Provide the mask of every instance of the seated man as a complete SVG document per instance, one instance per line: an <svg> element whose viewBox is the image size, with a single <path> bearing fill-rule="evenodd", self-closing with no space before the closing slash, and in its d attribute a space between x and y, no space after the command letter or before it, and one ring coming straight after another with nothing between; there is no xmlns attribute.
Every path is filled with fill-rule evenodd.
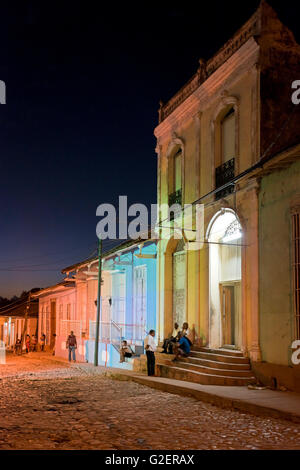
<svg viewBox="0 0 300 470"><path fill-rule="evenodd" d="M121 363L125 362L125 358L130 358L133 356L133 352L130 346L128 345L126 340L123 340L122 343L120 350L120 363Z"/></svg>
<svg viewBox="0 0 300 470"><path fill-rule="evenodd" d="M174 325L174 329L171 336L169 338L165 339L163 345L163 349L162 353L169 354L167 353L172 354L173 348L173 343L177 342L176 341L177 336L180 330L179 327L178 323L175 323Z"/></svg>
<svg viewBox="0 0 300 470"><path fill-rule="evenodd" d="M188 356L190 352L190 345L186 337L181 334L183 333L179 333L178 336L178 343L176 343L175 352L175 357L173 361L179 360L177 359L180 357L188 357Z"/></svg>

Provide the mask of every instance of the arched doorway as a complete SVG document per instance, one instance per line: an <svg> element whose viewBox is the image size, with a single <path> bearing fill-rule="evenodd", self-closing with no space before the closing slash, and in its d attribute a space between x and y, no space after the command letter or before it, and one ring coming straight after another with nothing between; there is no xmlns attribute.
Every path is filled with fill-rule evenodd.
<svg viewBox="0 0 300 470"><path fill-rule="evenodd" d="M209 319L209 347L214 348L227 347L240 349L242 345L242 300L241 296L242 266L242 228L235 212L230 209L223 209L213 218L208 228L207 235L209 246L209 294L210 298Z"/></svg>

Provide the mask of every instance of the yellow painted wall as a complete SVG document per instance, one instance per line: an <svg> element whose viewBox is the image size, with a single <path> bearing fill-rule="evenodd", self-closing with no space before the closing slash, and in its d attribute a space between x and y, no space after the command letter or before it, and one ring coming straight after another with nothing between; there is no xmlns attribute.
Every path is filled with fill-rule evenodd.
<svg viewBox="0 0 300 470"><path fill-rule="evenodd" d="M293 305L292 253L291 214L291 206L296 197L300 197L300 160L284 170L277 171L262 179L259 199L260 207L260 334L263 360L277 365L291 365L291 346L293 339L294 318Z"/></svg>

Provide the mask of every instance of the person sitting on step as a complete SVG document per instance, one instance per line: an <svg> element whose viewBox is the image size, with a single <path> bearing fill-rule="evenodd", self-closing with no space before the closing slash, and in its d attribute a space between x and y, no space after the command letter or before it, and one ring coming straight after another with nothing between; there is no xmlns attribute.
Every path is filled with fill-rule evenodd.
<svg viewBox="0 0 300 470"><path fill-rule="evenodd" d="M177 322L175 322L173 331L171 336L170 337L165 339L163 345L163 349L162 353L168 354L172 354L173 352L173 348L174 342L175 344L177 340L177 336L180 331L179 326Z"/></svg>
<svg viewBox="0 0 300 470"><path fill-rule="evenodd" d="M191 348L188 340L186 336L185 336L180 332L178 335L178 344L177 342L174 349L175 357L172 361L176 361L180 358L178 357L185 357L185 358L189 356Z"/></svg>
<svg viewBox="0 0 300 470"><path fill-rule="evenodd" d="M133 352L130 346L128 345L126 340L123 340L122 343L120 350L120 363L121 363L125 362L125 358L130 358L133 356Z"/></svg>
<svg viewBox="0 0 300 470"><path fill-rule="evenodd" d="M184 324L183 322L182 330L181 332L184 337L188 340L190 346L192 346L193 342L193 336L192 332L189 328L189 326L187 322L185 322Z"/></svg>

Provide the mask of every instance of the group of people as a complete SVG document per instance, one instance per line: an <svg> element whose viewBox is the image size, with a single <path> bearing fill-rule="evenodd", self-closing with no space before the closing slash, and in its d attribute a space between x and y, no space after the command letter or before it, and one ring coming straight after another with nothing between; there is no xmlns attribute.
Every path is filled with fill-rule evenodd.
<svg viewBox="0 0 300 470"><path fill-rule="evenodd" d="M38 343L37 336L35 335L30 336L28 333L25 338L25 349L26 353L32 352L36 352L37 350L37 345ZM22 340L19 338L17 338L14 349L15 349L15 353L18 355L21 355L22 353Z"/></svg>
<svg viewBox="0 0 300 470"><path fill-rule="evenodd" d="M25 338L25 350L27 354L30 352L37 352L39 345L39 349L42 353L45 351L46 339L46 335L42 333L38 344L38 339L36 334L30 336L28 333ZM75 352L77 348L77 340L72 330L67 339L66 343L66 347L69 352L69 361L74 360L72 361L76 362L76 354ZM19 338L17 338L14 349L16 355L22 355L22 340ZM53 342L54 345L53 350L53 356L55 353L55 340L56 334L53 334L54 339Z"/></svg>
<svg viewBox="0 0 300 470"><path fill-rule="evenodd" d="M170 337L165 339L163 345L163 353L170 354L175 354L173 361L177 361L181 357L188 357L190 353L193 342L192 332L190 331L188 323L184 322L180 330L178 323L174 323L174 329ZM155 340L155 330L150 330L144 341L144 347L146 352L147 362L147 368L148 376L155 376L155 352L157 348ZM120 350L120 363L123 363L127 358L131 358L134 354L130 346L125 339L124 341L123 339Z"/></svg>
<svg viewBox="0 0 300 470"><path fill-rule="evenodd" d="M25 338L25 350L27 354L30 352L36 352L38 347L38 340L37 335L33 334L35 335L30 336L28 333ZM18 337L15 344L15 352L18 356L22 354L22 340ZM40 338L40 344L39 342L40 351L45 351L46 335L42 334Z"/></svg>
<svg viewBox="0 0 300 470"><path fill-rule="evenodd" d="M25 340L25 347L26 353L32 352L36 352L37 351L38 343L38 339L36 335L32 335L31 338L29 334L27 334ZM40 350L43 351L45 346L46 337L43 333L40 339Z"/></svg>
<svg viewBox="0 0 300 470"><path fill-rule="evenodd" d="M193 341L192 334L190 330L187 322L182 324L182 329L180 330L178 323L175 323L173 331L170 337L165 339L163 345L163 353L168 354L175 354L175 358L172 360L177 361L181 357L187 357L190 353L191 348Z"/></svg>
<svg viewBox="0 0 300 470"><path fill-rule="evenodd" d="M154 338L155 336L155 331L151 330L147 336L144 341L144 347L146 351L147 361L147 368L149 377L155 375L155 356L156 346ZM123 340L121 344L120 351L120 363L125 362L126 358L131 358L134 354L133 350L126 340Z"/></svg>

